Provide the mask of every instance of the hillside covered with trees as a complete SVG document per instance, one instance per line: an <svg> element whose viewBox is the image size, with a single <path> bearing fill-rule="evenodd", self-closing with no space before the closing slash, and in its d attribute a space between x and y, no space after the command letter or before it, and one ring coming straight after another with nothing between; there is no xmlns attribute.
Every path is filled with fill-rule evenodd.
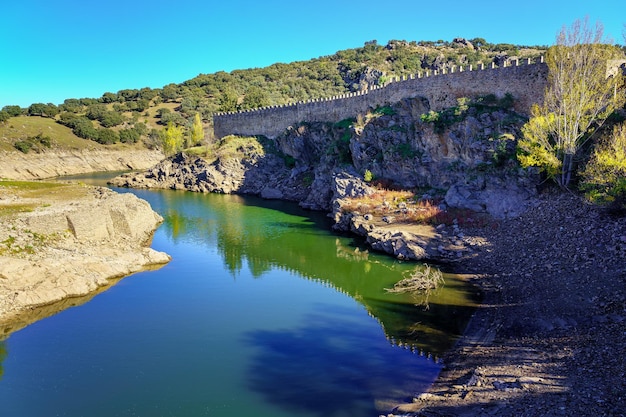
<svg viewBox="0 0 626 417"><path fill-rule="evenodd" d="M390 78L414 74L420 71L449 69L456 66L502 65L511 60L553 55L561 49L556 47L492 44L481 38L469 39L457 38L451 41L407 41L393 40L382 46L375 40L367 42L361 47L339 51L332 55L291 63L277 63L267 67L203 74L178 84L172 83L159 88L131 88L113 92L105 92L100 98L67 98L62 104L34 103L27 108L11 105L0 109L0 150L18 150L22 152L39 152L51 147L84 147L80 141L108 146L119 143L140 147L160 148L168 155L182 149L213 143L212 115L217 112L237 111L326 97L364 90L386 83ZM573 175L592 156L593 164L579 175L587 182L581 188L602 200L623 199L622 162L613 167L616 158L600 163L605 155L612 154L617 142L614 138L623 138L624 127L618 129L624 117L623 106L606 107L601 99L596 115L584 116L588 127L579 130L570 142L577 143L575 150L566 150L558 140L554 143L553 138L563 136L556 127L566 116L550 119L556 110L545 104L542 111L536 110L524 131L520 161L523 166L538 166L549 178L557 179L556 172L566 172L567 180L556 181L567 188ZM588 60L596 63L583 68L599 68L596 61L606 58L624 57L624 46L605 45L602 56ZM613 92L610 88L602 93L609 100ZM604 184L606 171L612 179L609 185ZM576 45L565 45L565 54ZM598 123L600 113L607 124ZM605 147L594 151L596 142ZM554 75L558 62L550 67ZM568 168L562 170L563 162Z"/></svg>
<svg viewBox="0 0 626 417"><path fill-rule="evenodd" d="M373 41L366 42L362 47L339 51L332 55L291 63L277 63L264 68L255 68L199 75L179 84L169 84L159 88L131 88L113 92L105 92L100 98L67 98L59 106L52 103L34 103L27 108L13 105L5 106L0 112L0 126L12 117L29 116L49 118L71 129L76 136L103 144L140 142L149 147L160 146L163 141L160 135L168 124L181 128L186 134L186 144L193 145L191 135L194 119L198 113L205 128L210 132L211 115L216 112L235 111L325 97L367 89L371 86L382 84L391 77L412 74L425 70L440 70L460 65L464 66L495 63L499 65L511 57L536 57L543 53L547 47L530 47L507 44L492 44L481 38L467 40L459 38L450 41L391 41L385 46ZM10 137L2 135L14 144L32 137L13 133Z"/></svg>

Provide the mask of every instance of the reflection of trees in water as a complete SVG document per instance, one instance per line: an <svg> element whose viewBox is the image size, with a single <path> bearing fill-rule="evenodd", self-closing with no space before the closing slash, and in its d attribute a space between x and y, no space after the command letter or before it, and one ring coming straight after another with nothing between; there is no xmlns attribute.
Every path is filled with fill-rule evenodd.
<svg viewBox="0 0 626 417"><path fill-rule="evenodd" d="M0 341L0 380L2 379L3 373L4 372L2 363L7 356L8 354L6 347L6 345L4 341Z"/></svg>
<svg viewBox="0 0 626 417"><path fill-rule="evenodd" d="M402 349L392 349L383 341L373 342L372 326L356 321L339 309L312 314L304 319L302 327L291 330L255 331L248 336L248 344L259 351L253 359L247 379L251 389L263 395L267 401L295 414L304 412L322 416L357 415L361 416L378 415L382 411L389 411L384 405L401 402L414 392L427 387L438 374L438 366L433 362Z"/></svg>
<svg viewBox="0 0 626 417"><path fill-rule="evenodd" d="M471 308L465 307L472 298L464 288L452 288L451 283L446 285L444 297L433 297L429 300L430 312L414 306L428 301L412 294L386 294L384 289L392 286L405 274L424 267L415 264L395 261L390 258L372 255L366 248L348 239L328 235L319 229L321 214L299 210L293 205L232 196L172 193L178 198L167 203L164 214L166 231L174 240L185 239L216 247L227 269L236 277L246 264L252 275L258 278L272 268L283 269L332 288L353 298L363 305L371 315L377 319L392 343L409 346L420 351L437 354L449 348L453 338L461 332ZM458 294L447 306L447 293ZM267 202L274 210L265 207Z"/></svg>

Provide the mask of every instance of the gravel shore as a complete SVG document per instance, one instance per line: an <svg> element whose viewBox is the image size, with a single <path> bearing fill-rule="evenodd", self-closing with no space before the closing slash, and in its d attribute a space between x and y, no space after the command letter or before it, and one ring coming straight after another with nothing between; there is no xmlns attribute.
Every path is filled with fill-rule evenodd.
<svg viewBox="0 0 626 417"><path fill-rule="evenodd" d="M484 302L472 318L464 336L452 351L444 357L445 368L431 390L394 410L394 415L433 416L626 416L626 218L617 218L571 194L553 190L541 194L536 205L520 217L472 229L463 228L465 244L472 248L473 254L455 265L455 271L464 274L484 291Z"/></svg>

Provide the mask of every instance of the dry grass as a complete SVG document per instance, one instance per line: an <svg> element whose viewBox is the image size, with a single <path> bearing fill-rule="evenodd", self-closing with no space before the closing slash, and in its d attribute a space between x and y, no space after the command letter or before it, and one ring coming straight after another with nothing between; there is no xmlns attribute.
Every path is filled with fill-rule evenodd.
<svg viewBox="0 0 626 417"><path fill-rule="evenodd" d="M486 215L466 209L449 208L443 211L440 207L440 200L421 200L413 191L401 190L378 189L375 193L365 196L345 199L340 202L342 212L347 213L369 214L380 217L393 216L395 222L440 225L439 224L466 226L485 226L490 221Z"/></svg>
<svg viewBox="0 0 626 417"><path fill-rule="evenodd" d="M393 215L396 219L400 221L422 223L430 223L441 211L436 204L431 201L418 199L413 192L402 190L392 190L380 189L370 195L355 198L347 199L342 202L341 209L344 212L353 212L363 214L371 214L377 216L386 216Z"/></svg>
<svg viewBox="0 0 626 417"><path fill-rule="evenodd" d="M53 119L34 116L20 116L11 118L3 124L0 124L0 150L13 151L17 150L12 146L16 141L35 136L39 134L50 137L52 148L72 149L98 148L102 146L95 142L77 137L68 127L56 123Z"/></svg>
<svg viewBox="0 0 626 417"><path fill-rule="evenodd" d="M89 192L90 188L80 184L42 181L22 181L4 180L0 179L0 218L10 217L18 213L29 212L41 207L45 207L57 201L65 201L69 199L84 197Z"/></svg>

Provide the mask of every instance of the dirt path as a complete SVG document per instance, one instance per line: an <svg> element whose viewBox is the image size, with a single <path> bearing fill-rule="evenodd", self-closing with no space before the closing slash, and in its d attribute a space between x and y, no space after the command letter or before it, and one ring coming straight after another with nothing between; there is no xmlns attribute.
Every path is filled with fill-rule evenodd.
<svg viewBox="0 0 626 417"><path fill-rule="evenodd" d="M480 229L465 229L465 243L472 247L474 254L457 265L457 272L465 274L485 291L484 304L472 319L464 337L444 359L445 367L436 383L429 392L393 411L396 415L441 416L626 416L626 218L614 218L586 204L578 197L550 192L542 196L537 206L519 218Z"/></svg>

